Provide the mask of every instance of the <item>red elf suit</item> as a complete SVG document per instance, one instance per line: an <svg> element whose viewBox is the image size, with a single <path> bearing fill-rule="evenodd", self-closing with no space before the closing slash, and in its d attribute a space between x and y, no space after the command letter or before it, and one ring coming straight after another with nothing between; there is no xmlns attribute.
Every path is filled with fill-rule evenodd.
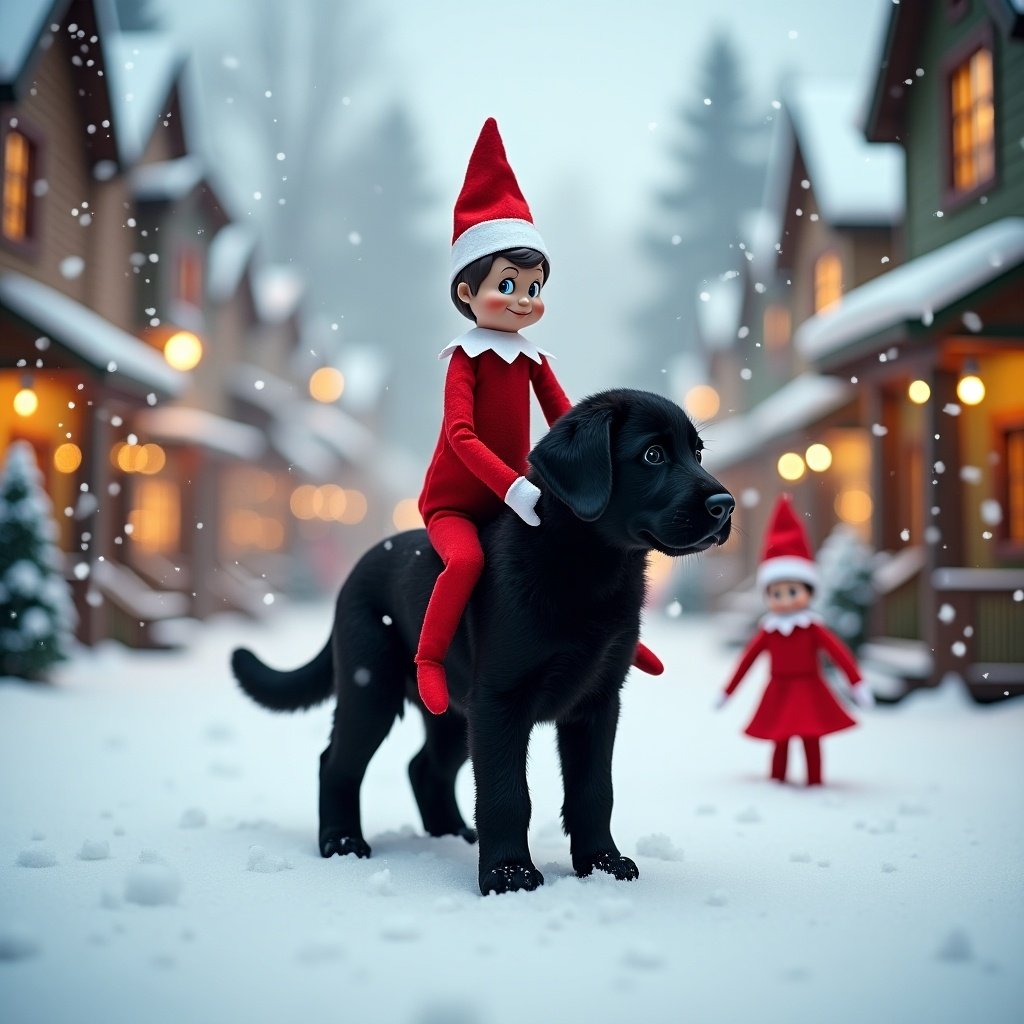
<svg viewBox="0 0 1024 1024"><path fill-rule="evenodd" d="M734 692L758 656L767 651L771 661L770 678L759 705L744 732L751 737L775 742L771 778L784 781L790 738L801 737L807 755L808 785L821 784L820 737L857 725L856 721L842 708L821 676L819 654L824 651L849 679L859 704L872 704L852 652L823 623L819 616L805 608L785 614L769 613L762 620L760 628L743 653L723 693L723 700ZM819 580L804 531L785 496L781 497L774 511L756 581L762 590L775 583L798 582L813 588Z"/></svg>
<svg viewBox="0 0 1024 1024"><path fill-rule="evenodd" d="M451 357L445 383L443 423L418 503L432 545L445 564L428 604L415 657L419 693L428 711L441 715L449 704L443 661L484 565L477 528L494 518L506 503L532 526L541 522L533 510L540 492L526 478L530 436L530 388L534 390L549 426L572 406L550 367L551 354L534 346L518 332L475 327L446 347L438 358ZM465 182L455 206L451 282L475 260L517 248L532 248L547 258L547 252L505 154L494 118L486 121L470 159ZM638 644L637 661L644 670L656 674L662 670L658 658Z"/></svg>

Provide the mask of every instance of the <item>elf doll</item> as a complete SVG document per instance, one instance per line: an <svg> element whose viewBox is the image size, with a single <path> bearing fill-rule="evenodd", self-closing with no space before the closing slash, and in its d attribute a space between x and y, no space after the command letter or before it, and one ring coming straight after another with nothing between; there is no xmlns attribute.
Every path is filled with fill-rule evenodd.
<svg viewBox="0 0 1024 1024"><path fill-rule="evenodd" d="M767 652L771 660L770 678L760 703L745 732L749 736L774 742L771 779L785 782L790 739L800 737L806 754L808 786L822 784L821 737L857 724L840 705L820 675L819 655L823 650L848 678L855 701L864 708L874 705L874 697L862 679L854 656L809 607L819 577L807 539L787 496L781 496L773 511L756 582L764 592L768 611L716 704L720 708L735 690L761 652Z"/></svg>
<svg viewBox="0 0 1024 1024"><path fill-rule="evenodd" d="M451 357L445 384L442 428L418 503L432 545L444 564L428 604L415 657L419 693L428 711L441 715L449 704L443 661L484 564L478 529L507 505L528 525L539 528L541 521L535 510L541 491L525 477L530 440L529 411L531 385L549 426L572 406L550 367L551 354L528 341L518 331L537 322L545 312L541 291L550 274L547 250L508 162L495 119L486 120L469 161L465 182L455 205L451 266L451 297L458 310L477 325L447 346L438 358ZM652 675L664 671L657 657L638 643L633 663Z"/></svg>

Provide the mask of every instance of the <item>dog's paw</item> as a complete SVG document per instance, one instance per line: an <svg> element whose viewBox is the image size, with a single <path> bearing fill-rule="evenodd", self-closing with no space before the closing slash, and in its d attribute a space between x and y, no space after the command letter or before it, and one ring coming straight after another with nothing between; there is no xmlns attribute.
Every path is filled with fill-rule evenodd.
<svg viewBox="0 0 1024 1024"><path fill-rule="evenodd" d="M595 869L610 874L618 880L632 881L639 877L639 871L635 863L629 858L616 853L604 853L587 857L573 859L573 866L576 873L579 877L588 877Z"/></svg>
<svg viewBox="0 0 1024 1024"><path fill-rule="evenodd" d="M368 843L360 837L328 833L320 837L320 851L322 857L328 858L336 854L342 856L353 854L359 858L368 858L371 854L371 849Z"/></svg>
<svg viewBox="0 0 1024 1024"><path fill-rule="evenodd" d="M475 845L478 841L478 835L476 830L468 826L465 826L457 830L456 835L464 839L469 845Z"/></svg>
<svg viewBox="0 0 1024 1024"><path fill-rule="evenodd" d="M480 884L481 893L485 896L491 893L498 894L519 891L532 891L544 884L543 874L530 863L509 862L498 866L481 875Z"/></svg>

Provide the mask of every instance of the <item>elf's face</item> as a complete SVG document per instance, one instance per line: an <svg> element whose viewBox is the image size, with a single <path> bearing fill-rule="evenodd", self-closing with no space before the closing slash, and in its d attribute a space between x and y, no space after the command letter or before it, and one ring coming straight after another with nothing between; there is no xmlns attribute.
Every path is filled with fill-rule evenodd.
<svg viewBox="0 0 1024 1024"><path fill-rule="evenodd" d="M811 599L811 591L804 583L797 581L784 581L770 584L766 589L766 603L771 612L777 614L788 614L802 610L809 606Z"/></svg>
<svg viewBox="0 0 1024 1024"><path fill-rule="evenodd" d="M498 257L474 296L465 282L461 283L456 291L459 297L471 307L478 327L508 332L518 331L535 323L542 317L545 308L541 293L544 275L541 266L532 269L518 267L506 259Z"/></svg>

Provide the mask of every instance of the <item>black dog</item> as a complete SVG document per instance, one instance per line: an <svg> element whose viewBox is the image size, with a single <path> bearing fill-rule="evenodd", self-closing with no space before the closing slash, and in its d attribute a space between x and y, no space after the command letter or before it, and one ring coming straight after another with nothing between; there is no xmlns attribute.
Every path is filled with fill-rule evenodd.
<svg viewBox="0 0 1024 1024"><path fill-rule="evenodd" d="M575 872L583 877L598 868L624 880L639 877L635 863L620 854L609 829L613 801L611 764L622 686L637 642L645 585L645 556L653 549L674 557L702 551L729 538L734 500L700 464L702 442L681 408L651 393L620 389L591 396L564 415L530 453L531 479L541 488L540 527L530 527L508 511L480 530L486 565L445 663L452 706L443 717L424 712L427 741L409 765L410 780L426 831L433 836L455 834L480 843L479 882L482 893L535 889L544 879L532 862L526 840L531 808L526 775L527 746L533 725L544 720L555 722L564 784L563 822ZM441 565L422 530L413 530L379 544L362 557L339 592L332 638L314 661L292 672L272 671L247 650L235 650L231 664L243 689L260 704L278 711L310 707L336 692L337 704L330 743L320 758L320 849L322 854L371 854L361 830L359 796L365 768L409 699L418 704L413 657L426 605ZM465 824L455 801L455 778L468 753L476 785L476 833Z"/></svg>

